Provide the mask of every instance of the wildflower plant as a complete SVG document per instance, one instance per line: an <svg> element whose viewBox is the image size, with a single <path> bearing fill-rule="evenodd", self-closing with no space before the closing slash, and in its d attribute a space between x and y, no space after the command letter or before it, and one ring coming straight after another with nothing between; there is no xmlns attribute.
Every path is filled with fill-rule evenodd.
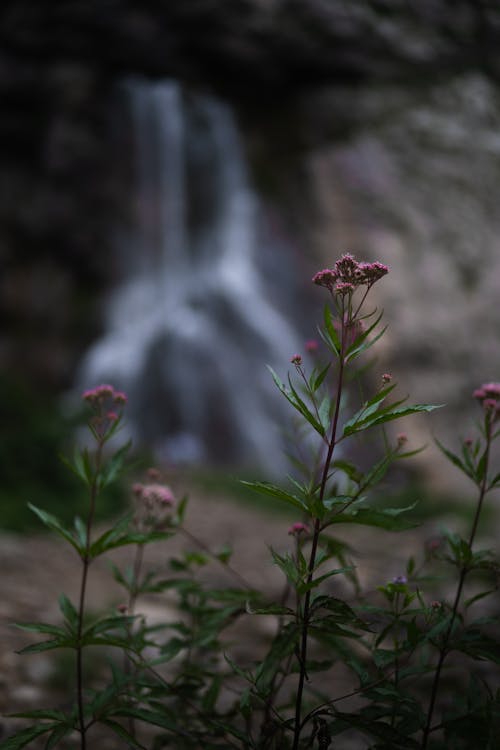
<svg viewBox="0 0 500 750"><path fill-rule="evenodd" d="M52 516L33 506L40 519L74 548L82 563L82 577L76 604L63 594L59 600L64 625L30 623L19 626L50 638L24 648L24 653L69 647L75 653L74 704L63 709L42 709L15 714L35 722L0 743L0 750L17 750L43 737L47 750L76 735L81 749L89 748L88 735L99 727L114 733L123 747L192 749L291 750L342 748L343 740L376 750L495 749L500 729L500 697L494 686L500 660L500 645L495 634L500 618L486 603L497 590L499 566L491 550L476 549L477 530L487 495L500 487L500 475L492 469L492 446L500 431L500 383L486 383L473 393L482 413L477 437L462 440L458 454L438 443L445 456L476 485L477 500L471 528L466 537L444 530L426 542L420 556L411 556L397 575L364 592L355 568L353 547L333 534L341 526L363 525L397 533L416 526L408 508L389 508L377 502L375 490L394 462L414 455L404 431L391 438L385 432L385 424L418 413L429 413L438 407L394 398L396 386L390 373L383 373L369 394L354 407L352 383L364 370L366 354L383 335L382 314L370 306L370 290L390 272L384 264L359 262L347 253L332 268L319 271L312 280L327 295L319 341L311 339L305 345L306 354L292 354L292 370L285 382L272 370L277 387L308 431L305 451L298 445L292 454L293 473L280 485L262 481L245 482L256 491L285 503L296 517L284 534L288 550L270 549L271 558L283 575L283 589L275 602L263 591L255 590L232 564L230 549L214 550L186 527L186 497L178 502L157 469L132 487L133 508L129 515L99 536L92 525L100 491L123 471L129 445L108 454L109 441L119 430L126 397L109 385L84 392L94 450L83 449L67 464L89 490L88 516L68 529ZM124 592L123 601L113 612L89 622L85 615L89 570L95 558L125 544L131 548L130 563L124 570L112 564L111 573ZM256 636L253 659L242 657L227 634L243 623L246 640L261 616L274 623L273 634L263 647ZM165 543L177 533L188 545L182 553L170 557L165 570L152 571L144 564L147 544ZM109 682L96 688L84 680L84 661L89 646L101 646L109 665ZM383 447L366 468L346 449L363 434L382 428ZM153 625L141 612L143 596L167 596L176 613ZM222 565L233 585L215 586L200 571ZM329 359L320 363L322 349Z"/></svg>

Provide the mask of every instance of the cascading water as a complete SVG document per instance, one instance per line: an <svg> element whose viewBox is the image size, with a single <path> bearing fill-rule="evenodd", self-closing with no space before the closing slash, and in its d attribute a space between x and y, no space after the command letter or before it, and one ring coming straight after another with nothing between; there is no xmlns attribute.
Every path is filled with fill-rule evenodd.
<svg viewBox="0 0 500 750"><path fill-rule="evenodd" d="M130 393L128 415L134 439L152 446L160 459L171 461L245 463L276 470L281 460L279 425L283 423L283 403L265 366L269 364L283 372L297 348L297 335L287 315L278 306L280 287L293 282L293 263L281 256L280 244L263 246L259 233L261 211L256 196L250 188L237 129L229 108L209 97L187 94L176 81L149 83L135 81L125 85L134 134L136 215L132 231L120 236L117 250L126 273L110 300L105 323L106 334L90 350L82 363L81 378L85 385L108 380Z"/></svg>

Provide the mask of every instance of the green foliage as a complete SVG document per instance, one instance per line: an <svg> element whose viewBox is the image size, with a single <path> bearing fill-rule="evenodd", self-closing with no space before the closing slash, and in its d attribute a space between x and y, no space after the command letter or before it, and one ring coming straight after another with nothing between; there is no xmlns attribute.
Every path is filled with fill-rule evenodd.
<svg viewBox="0 0 500 750"><path fill-rule="evenodd" d="M500 728L500 696L492 686L500 664L499 613L490 604L497 589L500 564L492 551L476 548L476 535L486 495L500 485L500 475L491 469L491 445L498 436L493 427L500 409L487 404L477 440L464 442L457 453L437 443L448 460L475 483L478 498L468 532L442 531L436 543L411 552L401 574L366 591L352 545L331 535L336 527L358 525L388 532L405 532L426 517L413 490L400 504L376 491L395 462L420 452L404 450L405 436L392 439L383 431L383 449L367 468L348 458L339 444L398 419L439 408L428 404L405 406L406 398L390 401L397 386L385 375L380 388L354 408L346 386L360 370L349 371L383 335L382 314L362 311L370 286L385 273L379 264L358 264L347 255L337 264L346 276L328 271L324 283L332 298L324 311L321 335L331 356L307 373L301 357L294 357L295 372L284 381L272 371L273 381L307 430L306 447L295 465L299 476L290 475L284 484L246 480L239 486L285 508L295 521L288 531L288 547L270 549L270 560L282 574L283 588L274 597L249 585L243 573L233 568L231 548L213 549L203 540L198 540L186 529L187 497L170 509L170 494L162 484L138 485L136 507L104 531L95 533L96 514L106 487L117 485L129 462L129 444L109 454L109 439L118 432L121 416L110 418L104 402L122 396L104 386L90 392L88 425L94 444L63 460L86 493L86 505L70 524L63 514L28 504L35 517L76 552L83 567L79 591L60 595L58 623L20 623L17 627L40 638L21 649L20 654L54 651L72 655L73 688L63 710L39 709L12 714L32 723L0 742L0 750L18 750L42 739L45 749L64 747L69 735L79 734L81 750L95 731L108 732L120 746L148 749L324 750L348 735L349 741L378 750L494 749ZM129 548L129 563L122 568L110 562L111 575L123 591L124 605L90 618L85 602L95 560L124 545ZM162 622L151 622L142 613L143 598L153 596L168 603L169 613ZM151 543L165 544L167 564L158 572L143 564ZM181 534L190 544L168 557L168 541ZM211 567L224 568L233 585L219 585ZM87 666L92 655L100 665L93 679ZM497 383L482 387L496 395Z"/></svg>

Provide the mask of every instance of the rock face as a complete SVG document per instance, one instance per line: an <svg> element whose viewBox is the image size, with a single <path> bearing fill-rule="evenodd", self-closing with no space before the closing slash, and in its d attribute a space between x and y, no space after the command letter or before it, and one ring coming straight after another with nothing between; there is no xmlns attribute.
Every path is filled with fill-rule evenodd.
<svg viewBox="0 0 500 750"><path fill-rule="evenodd" d="M463 409L472 389L481 381L498 379L500 364L495 302L500 280L496 194L500 165L498 80L500 76L500 7L482 0L423 0L417 3L356 0L171 0L153 3L133 1L5 0L0 9L0 91L3 103L0 118L0 313L6 322L0 342L0 363L5 371L23 374L39 387L58 390L71 384L82 352L102 329L101 303L120 270L111 253L111 229L117 214L128 212L126 159L131 135L117 119L116 86L125 76L173 77L198 90L214 92L232 103L244 132L255 183L304 249L303 278L345 249L390 264L393 270L380 295L391 324L385 359L405 388L420 400L448 402L450 415L466 425Z"/></svg>

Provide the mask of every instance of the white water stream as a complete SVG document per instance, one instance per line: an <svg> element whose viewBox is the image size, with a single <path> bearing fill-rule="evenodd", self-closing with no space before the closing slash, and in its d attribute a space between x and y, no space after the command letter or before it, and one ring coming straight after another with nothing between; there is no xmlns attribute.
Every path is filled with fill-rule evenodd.
<svg viewBox="0 0 500 750"><path fill-rule="evenodd" d="M159 457L171 461L219 461L258 465L271 471L282 462L279 431L290 414L265 365L270 364L282 373L288 369L290 356L300 347L292 324L277 304L279 280L271 279L264 269L281 267L284 279L291 272L290 257L279 266L280 247L261 247L259 236L261 207L250 186L238 132L230 109L210 97L187 94L177 82L146 83L137 80L125 86L134 132L135 214L131 231L120 233L117 252L124 270L123 280L113 294L106 311L105 335L90 348L81 368L81 381L87 386L107 380L129 393L128 419L134 439L152 445Z"/></svg>

